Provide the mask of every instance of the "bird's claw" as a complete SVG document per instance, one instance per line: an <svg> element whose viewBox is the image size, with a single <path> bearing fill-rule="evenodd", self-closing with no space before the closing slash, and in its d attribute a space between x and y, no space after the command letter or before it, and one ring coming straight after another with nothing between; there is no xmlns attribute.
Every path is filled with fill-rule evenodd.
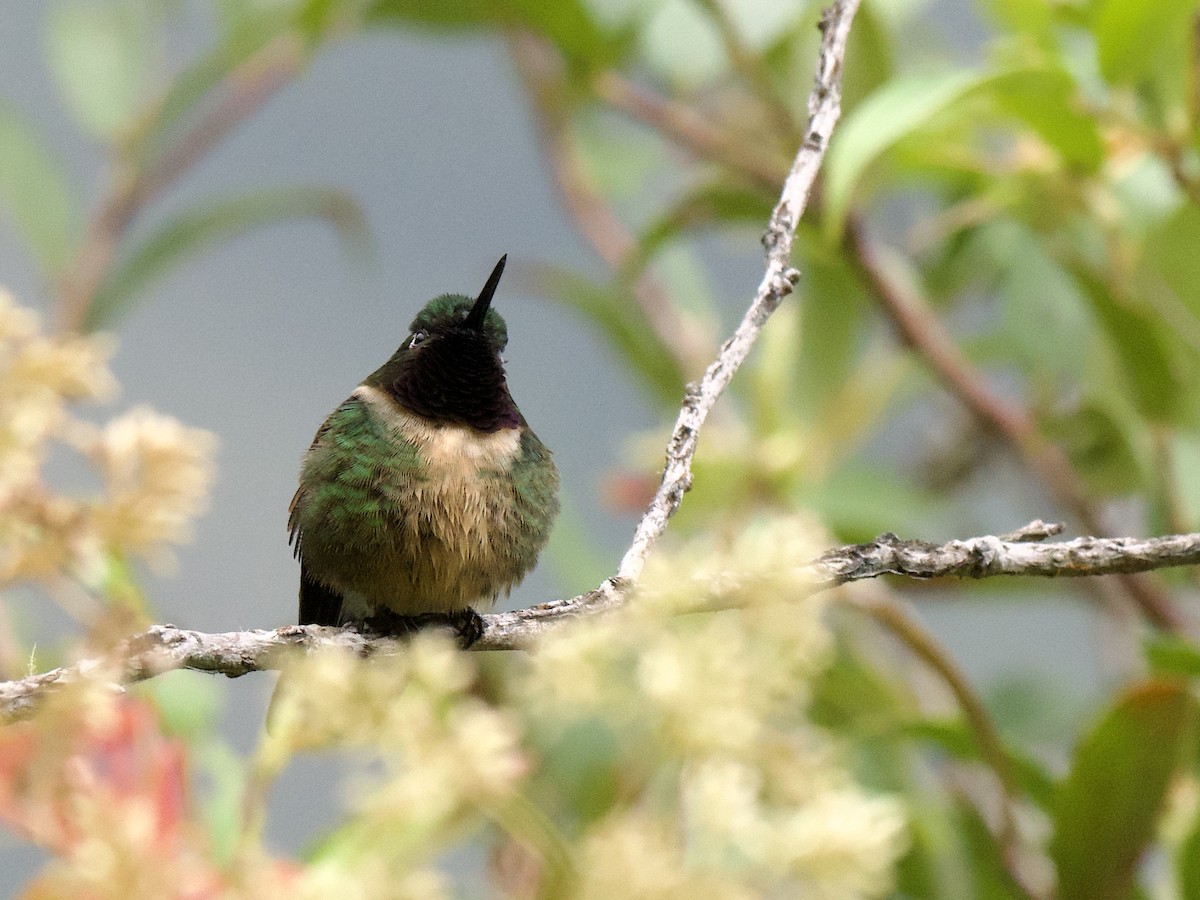
<svg viewBox="0 0 1200 900"><path fill-rule="evenodd" d="M424 628L440 626L448 627L454 631L464 649L471 647L484 633L484 619L473 609L468 607L448 613L424 613L411 616L400 615L389 610L383 610L361 621L360 631L386 637L408 638Z"/></svg>
<svg viewBox="0 0 1200 900"><path fill-rule="evenodd" d="M447 617L455 631L464 649L468 649L483 636L485 628L483 617L471 607L466 608L452 612Z"/></svg>

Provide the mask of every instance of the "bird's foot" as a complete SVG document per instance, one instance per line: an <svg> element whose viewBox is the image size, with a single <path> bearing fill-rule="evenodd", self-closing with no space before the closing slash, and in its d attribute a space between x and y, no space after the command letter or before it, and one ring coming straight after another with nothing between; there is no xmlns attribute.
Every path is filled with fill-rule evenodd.
<svg viewBox="0 0 1200 900"><path fill-rule="evenodd" d="M484 633L483 619L473 608L467 608L449 613L425 613L409 616L402 615L384 609L361 621L361 630L381 636L407 638L427 627L448 627L454 631L464 649L471 647Z"/></svg>
<svg viewBox="0 0 1200 900"><path fill-rule="evenodd" d="M422 626L417 617L403 616L383 608L374 615L352 623L360 632L383 637L406 638L416 633Z"/></svg>
<svg viewBox="0 0 1200 900"><path fill-rule="evenodd" d="M447 616L459 639L464 649L468 649L483 636L485 628L482 616L471 607L467 607L463 609L454 611Z"/></svg>

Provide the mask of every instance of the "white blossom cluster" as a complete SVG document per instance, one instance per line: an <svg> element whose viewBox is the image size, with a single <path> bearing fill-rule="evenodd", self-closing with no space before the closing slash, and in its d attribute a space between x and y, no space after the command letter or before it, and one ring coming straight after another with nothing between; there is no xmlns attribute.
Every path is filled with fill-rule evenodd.
<svg viewBox="0 0 1200 900"><path fill-rule="evenodd" d="M725 547L702 540L674 555L664 555L648 569L643 593L614 615L575 624L549 637L532 657L523 685L535 732L563 732L589 720L615 742L628 798L603 814L581 837L578 872L581 897L736 898L769 895L860 899L884 894L891 886L891 868L905 847L905 821L898 802L866 793L844 767L833 739L805 719L810 683L828 661L830 636L821 618L822 601L797 590L804 576L792 561L813 557L812 527L794 519L773 519L746 531Z"/></svg>
<svg viewBox="0 0 1200 900"><path fill-rule="evenodd" d="M461 653L441 634L422 633L394 656L364 660L348 653L327 652L300 660L284 674L260 757L266 770L278 771L295 751L338 745L367 749L370 763L350 790L352 815L306 869L302 881L312 896L349 892L365 898L401 896L432 900L452 895L452 886L435 868L439 853L489 822L498 825L525 864L510 866L519 876L493 872L508 894L603 898L741 898L791 896L853 900L884 895L892 885L892 867L905 847L905 820L897 801L867 793L847 770L835 740L806 719L811 681L829 661L831 637L821 618L822 602L802 592L803 572L791 563L814 555L804 539L813 529L794 519L777 519L748 530L725 546L700 541L650 566L641 593L617 613L571 624L551 634L527 657L508 654L495 661L490 704L479 697L478 655ZM607 796L563 801L566 780L606 776L612 784Z"/></svg>
<svg viewBox="0 0 1200 900"><path fill-rule="evenodd" d="M44 334L34 313L17 305L11 296L0 289L0 586L21 580L50 580L65 572L94 588L103 581L109 560L136 557L161 561L168 545L187 539L189 522L205 508L211 478L214 437L146 409L135 409L97 427L72 413L76 403L106 399L115 392L115 382L107 366L109 341L92 336ZM83 458L100 482L93 493L78 495L56 489L46 478L46 464L57 448L66 446Z"/></svg>
<svg viewBox="0 0 1200 900"><path fill-rule="evenodd" d="M452 896L448 879L423 864L446 845L462 837L461 829L504 806L512 797L529 768L514 715L471 695L475 674L474 659L443 633L419 633L400 654L365 661L347 652L328 651L300 660L283 674L270 717L270 732L261 750L268 768L280 767L295 750L322 748L333 744L357 746L369 752L367 771L350 784L349 803L355 815L304 874L304 896L401 897L428 900Z"/></svg>

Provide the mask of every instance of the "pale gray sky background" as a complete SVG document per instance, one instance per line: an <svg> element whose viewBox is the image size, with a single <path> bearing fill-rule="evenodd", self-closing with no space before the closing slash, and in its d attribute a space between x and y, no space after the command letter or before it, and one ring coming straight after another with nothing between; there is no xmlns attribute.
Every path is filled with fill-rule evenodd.
<svg viewBox="0 0 1200 900"><path fill-rule="evenodd" d="M503 252L511 261L495 303L510 324L509 371L513 394L538 434L555 452L568 502L585 520L600 559L614 567L633 523L607 514L597 494L603 472L619 457L625 436L654 423L647 406L585 322L532 295L522 280L522 266L541 260L584 266L595 265L558 205L540 155L532 120L499 40L385 32L334 46L151 210L151 221L203 198L299 182L342 187L361 202L377 248L376 261L365 269L346 257L333 231L319 222L267 228L187 264L154 290L154 296L119 324L119 350L113 365L123 390L114 410L143 403L219 435L219 474L211 505L170 577L149 579L150 592L164 621L210 631L279 626L295 620L298 570L287 545L285 524L300 457L324 416L397 347L422 302L445 291L476 293ZM82 193L95 199L105 173L101 148L78 132L60 102L43 54L45 8L39 4L10 4L0 34L0 94L36 124L65 158ZM274 676L223 682L229 730L240 748L252 745ZM46 294L10 225L0 220L0 281L27 304L40 303ZM542 566L513 593L512 605L524 605L588 587L588 573L557 572L544 556ZM292 777L283 783L275 828L290 850L330 818L313 814L306 800L287 801ZM20 885L29 871L0 835L0 887ZM42 642L53 642L60 616L38 614ZM191 36L183 29L180 44L204 46L202 18ZM34 614L17 603L18 618Z"/></svg>
<svg viewBox="0 0 1200 900"><path fill-rule="evenodd" d="M475 293L502 252L511 260L496 303L510 325L509 372L514 395L531 424L556 455L569 507L588 530L599 562L613 568L634 523L609 514L599 496L603 477L621 458L628 436L661 424L587 324L527 291L521 267L540 260L599 270L557 202L524 98L499 40L389 32L334 46L152 210L152 220L202 198L295 183L333 184L352 193L364 208L379 253L373 269L356 269L323 223L271 227L189 263L155 289L155 296L120 323L120 349L113 366L124 388L116 409L143 403L219 435L219 476L211 505L171 577L147 582L163 621L209 631L278 626L295 620L297 569L286 542L285 521L301 454L324 416L399 344L414 313L427 298L448 291ZM0 32L0 94L36 123L66 160L78 187L94 200L105 168L100 149L72 126L44 63L43 4L9 3ZM292 853L334 821L329 761L307 759L290 768L275 790L269 837L277 848ZM1015 651L994 639L1007 613L958 608L932 612L961 656L978 671L1006 671ZM253 675L235 681L215 680L224 699L223 729L239 750L252 747L275 676ZM1057 666L1063 639L1088 641L1087 616L1070 603L1053 605L1054 628L1031 627L1038 612L1023 608L1021 656ZM29 304L45 295L9 224L0 220L0 282ZM596 572L556 570L544 556L542 566L513 595L514 606L588 589ZM756 287L757 246L718 275L721 303L731 321ZM0 891L12 891L37 870L39 855L0 832ZM182 52L206 45L204 20L197 16L178 36ZM39 637L52 643L56 617L39 615L51 624Z"/></svg>

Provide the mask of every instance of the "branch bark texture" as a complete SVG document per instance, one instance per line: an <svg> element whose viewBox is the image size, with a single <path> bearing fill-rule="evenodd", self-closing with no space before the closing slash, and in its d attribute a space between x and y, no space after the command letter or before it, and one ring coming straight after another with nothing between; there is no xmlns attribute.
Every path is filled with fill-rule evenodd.
<svg viewBox="0 0 1200 900"><path fill-rule="evenodd" d="M835 0L823 15L815 81L808 100L809 121L763 238L766 255L766 270L746 314L699 382L689 385L666 451L666 461L660 486L643 516L617 572L595 590L571 599L485 617L485 632L473 647L477 649L509 649L523 646L562 619L609 610L624 603L642 571L646 560L692 483L691 464L700 430L716 402L749 354L768 318L792 290L799 274L790 264L791 246L841 109L841 75L851 24L861 0ZM169 669L190 668L236 676L251 671L278 667L279 651L294 646L309 648L340 643L365 654L396 646L393 641L369 639L351 632L309 626L212 635L168 626L157 626L127 642L114 658L122 660L117 677L124 683L142 680ZM104 660L91 660L0 685L0 714L18 715L29 710L41 694L59 684L103 670Z"/></svg>
<svg viewBox="0 0 1200 900"><path fill-rule="evenodd" d="M810 594L850 582L890 575L924 579L940 577L977 578L1004 576L1077 577L1139 572L1186 565L1200 565L1200 533L1144 538L1080 538L1057 542L1035 542L1054 529L1037 523L1011 535L976 537L937 544L919 540L903 540L888 532L872 542L833 549L805 565ZM212 634L158 624L123 643L110 659L94 659L0 684L0 718L19 718L30 713L47 693L62 685L103 672L112 673L123 683L139 682L169 670L184 668L236 677L252 672L280 668L288 653L339 647L366 656L396 652L401 643L393 638L370 637L352 630L319 626L290 626L273 630L256 630ZM484 616L484 634L471 648L477 650L519 650L567 620L592 615L620 604L627 590L612 578L594 592L514 611Z"/></svg>
<svg viewBox="0 0 1200 900"><path fill-rule="evenodd" d="M841 115L841 73L850 27L860 0L840 0L826 10L821 21L822 38L813 89L808 100L809 118L802 146L797 153L762 240L766 251L766 270L754 298L733 335L722 346L717 358L708 368L699 382L689 385L668 446L662 482L639 525L617 572L617 583L627 585L638 580L648 555L692 484L691 464L699 432L716 402L750 352L768 318L792 290L800 274L789 264L797 224L805 208L835 125Z"/></svg>

